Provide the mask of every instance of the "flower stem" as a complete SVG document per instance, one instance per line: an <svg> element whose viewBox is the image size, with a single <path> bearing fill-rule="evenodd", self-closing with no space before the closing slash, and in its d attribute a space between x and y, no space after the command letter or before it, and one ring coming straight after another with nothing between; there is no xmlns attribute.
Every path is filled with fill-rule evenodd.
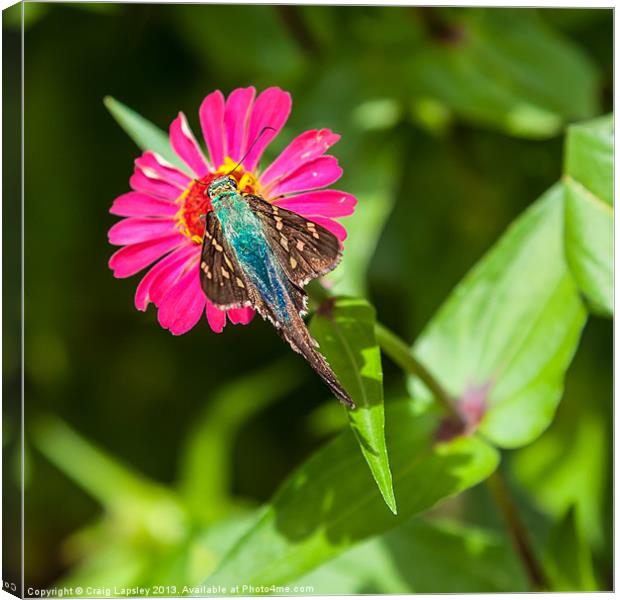
<svg viewBox="0 0 620 600"><path fill-rule="evenodd" d="M548 589L543 570L539 563L528 538L527 532L520 519L516 505L512 498L508 487L499 472L497 471L487 479L486 483L502 515L516 551L531 584L535 591L543 591Z"/></svg>
<svg viewBox="0 0 620 600"><path fill-rule="evenodd" d="M400 367L407 372L419 378L424 384L433 394L437 400L452 417L456 417L460 422L463 419L457 410L450 395L422 363L419 362L412 354L407 344L394 333L379 322L375 323L375 331L378 343L387 356L388 356Z"/></svg>

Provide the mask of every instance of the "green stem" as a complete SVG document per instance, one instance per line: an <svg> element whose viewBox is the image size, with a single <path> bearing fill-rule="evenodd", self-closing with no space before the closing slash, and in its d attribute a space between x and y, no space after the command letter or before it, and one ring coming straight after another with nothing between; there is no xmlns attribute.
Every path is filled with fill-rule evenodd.
<svg viewBox="0 0 620 600"><path fill-rule="evenodd" d="M530 544L526 530L522 523L515 503L512 498L508 487L498 471L485 481L502 515L514 546L534 591L543 591L548 589L543 570Z"/></svg>
<svg viewBox="0 0 620 600"><path fill-rule="evenodd" d="M375 326L375 331L378 343L387 356L388 356L400 367L407 372L419 378L448 413L462 421L462 417L458 412L450 395L423 364L418 361L411 353L410 349L404 341L378 321Z"/></svg>

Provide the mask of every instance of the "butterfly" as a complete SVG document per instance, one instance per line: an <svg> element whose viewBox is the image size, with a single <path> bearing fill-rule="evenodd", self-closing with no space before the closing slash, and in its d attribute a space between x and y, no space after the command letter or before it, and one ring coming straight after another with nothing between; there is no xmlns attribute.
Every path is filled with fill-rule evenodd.
<svg viewBox="0 0 620 600"><path fill-rule="evenodd" d="M319 277L334 269L341 259L340 242L330 231L298 214L275 205L256 195L242 194L237 188L237 181L230 174L212 181L205 191L208 195L212 208L206 215L200 265L201 286L207 298L217 307L223 310L250 306L274 325L277 331L293 350L301 354L324 380L338 399L350 408L356 407L325 359L317 350L318 344L311 336L302 317L306 312L308 299L303 287L311 280Z"/></svg>

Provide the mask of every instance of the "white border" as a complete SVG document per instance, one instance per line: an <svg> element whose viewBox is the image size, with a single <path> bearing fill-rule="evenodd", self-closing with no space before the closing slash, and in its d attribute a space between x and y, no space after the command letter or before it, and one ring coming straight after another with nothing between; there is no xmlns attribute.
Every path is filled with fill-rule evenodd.
<svg viewBox="0 0 620 600"><path fill-rule="evenodd" d="M316 0L312 2L293 2L285 0L271 0L267 3L254 0L245 0L237 4L294 4L367 6L372 5L395 6L448 6L471 7L566 8L616 8L616 2L610 0L591 3L573 0L541 0L521 3L507 0L483 1L458 1L404 2L339 0L333 3L328 0ZM22 29L22 140L21 155L22 159L21 180L22 189L21 238L22 315L21 332L21 350L22 421L21 425L22 481L24 474L24 401L23 397L24 333L24 297L23 293L24 271L24 204L23 200L24 176L23 128L24 124L23 81L24 67L23 60L24 38ZM575 596L581 599L610 596L614 593L599 592L597 593L539 593L535 595L543 600ZM614 570L617 574L620 561L617 544L619 530L618 519L614 519ZM614 516L618 505L618 498L616 492L618 461L618 450L614 437ZM614 114L616 113L616 94L618 75L617 48L614 35ZM135 1L119 0L113 3L175 4L181 2L170 2L166 0ZM615 341L619 325L614 319L614 376L618 371L620 360L615 352ZM198 0L186 0L183 4L230 4L225 0L213 0L209 3ZM479 597L490 598L503 596L505 594L453 594L450 596ZM15 4L14 0L0 0L0 8L3 10ZM620 245L614 245L614 259L616 265L620 256ZM15 597L0 589L0 600L7 600ZM22 542L22 597L24 582L24 548ZM510 593L511 598L524 598L532 594ZM614 411L614 434L618 427L618 411ZM620 185L616 177L614 183L614 192L617 198ZM416 594L416 598L427 599L436 595ZM617 396L617 378L614 377L614 400ZM617 312L620 302L615 295L614 311ZM49 0L49 2L76 2L80 0ZM614 34L616 29L618 14L614 10ZM615 238L617 236L620 226L615 220ZM381 600L385 596L360 596ZM394 595L389 598L409 598L412 596ZM3 218L0 213L0 244L2 239L1 227ZM24 507L24 490L22 485L22 516ZM314 596L318 598L338 598L335 596ZM22 539L24 535L24 521L22 517ZM2 483L0 477L0 508ZM615 130L614 135L614 150L617 133ZM0 95L2 92L2 84L0 78ZM0 544L0 565L2 548ZM94 2L98 0L83 0ZM0 322L0 336L2 331Z"/></svg>

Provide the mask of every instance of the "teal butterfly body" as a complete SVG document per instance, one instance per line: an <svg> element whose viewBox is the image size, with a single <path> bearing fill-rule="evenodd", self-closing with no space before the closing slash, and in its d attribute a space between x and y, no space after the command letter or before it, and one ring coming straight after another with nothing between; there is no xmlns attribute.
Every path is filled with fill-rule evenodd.
<svg viewBox="0 0 620 600"><path fill-rule="evenodd" d="M340 243L331 232L295 213L278 207L257 196L240 194L234 178L226 176L213 181L207 190L213 209L206 216L200 271L202 289L213 304L222 309L251 306L264 318L272 322L281 336L289 343L294 350L302 355L327 383L337 397L350 408L355 406L324 358L316 349L317 344L310 335L302 318L308 300L303 288L307 282L334 269L341 257Z"/></svg>

